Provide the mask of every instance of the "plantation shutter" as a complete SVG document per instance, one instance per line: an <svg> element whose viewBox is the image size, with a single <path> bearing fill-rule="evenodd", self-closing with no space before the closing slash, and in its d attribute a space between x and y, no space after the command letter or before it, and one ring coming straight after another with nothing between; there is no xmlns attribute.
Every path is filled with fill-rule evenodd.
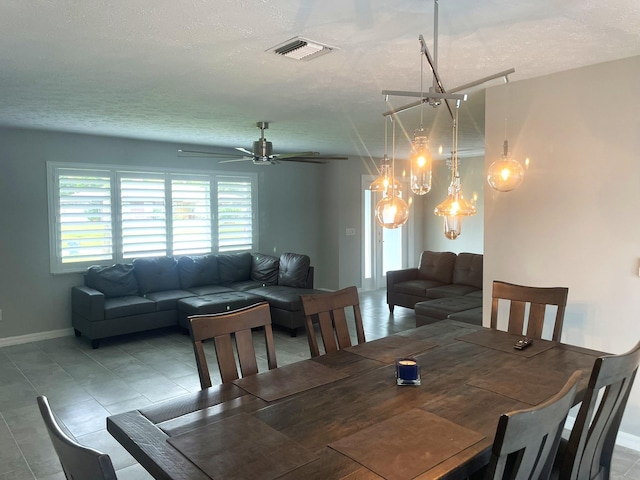
<svg viewBox="0 0 640 480"><path fill-rule="evenodd" d="M162 256L167 255L166 210L165 179L163 175L156 175L128 173L119 177L121 225L121 233L122 255L124 259L131 259L139 257Z"/></svg>
<svg viewBox="0 0 640 480"><path fill-rule="evenodd" d="M253 221L252 198L252 183L250 178L232 177L218 177L216 183L217 188L218 228L218 251L223 252L245 250L251 250L253 246Z"/></svg>
<svg viewBox="0 0 640 480"><path fill-rule="evenodd" d="M191 178L172 178L171 184L172 212L172 242L174 255L195 254L204 254L212 251L212 235L210 182L209 177Z"/></svg>
<svg viewBox="0 0 640 480"><path fill-rule="evenodd" d="M61 263L66 263L109 260L113 257L111 206L111 177L108 171L65 169L58 170L57 183L58 207L58 255Z"/></svg>

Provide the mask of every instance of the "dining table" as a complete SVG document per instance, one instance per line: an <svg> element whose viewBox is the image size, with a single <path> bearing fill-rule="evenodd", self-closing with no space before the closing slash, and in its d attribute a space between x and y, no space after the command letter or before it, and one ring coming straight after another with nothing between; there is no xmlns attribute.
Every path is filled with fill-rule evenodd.
<svg viewBox="0 0 640 480"><path fill-rule="evenodd" d="M463 479L487 465L500 414L538 405L559 391L575 370L583 371L575 403L582 399L595 358L606 353L561 343L537 339L522 351L513 347L523 336L451 320L444 320L225 383L147 407L107 417L107 430L155 479L291 479L391 479ZM419 367L419 384L397 385L396 362L404 358L415 359Z"/></svg>

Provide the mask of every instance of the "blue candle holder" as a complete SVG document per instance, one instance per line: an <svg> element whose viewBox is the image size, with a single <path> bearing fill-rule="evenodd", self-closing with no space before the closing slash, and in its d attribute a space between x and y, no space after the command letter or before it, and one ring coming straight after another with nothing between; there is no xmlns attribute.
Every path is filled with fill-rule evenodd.
<svg viewBox="0 0 640 480"><path fill-rule="evenodd" d="M396 361L396 377L397 385L421 385L420 372L420 366L414 358L401 358Z"/></svg>

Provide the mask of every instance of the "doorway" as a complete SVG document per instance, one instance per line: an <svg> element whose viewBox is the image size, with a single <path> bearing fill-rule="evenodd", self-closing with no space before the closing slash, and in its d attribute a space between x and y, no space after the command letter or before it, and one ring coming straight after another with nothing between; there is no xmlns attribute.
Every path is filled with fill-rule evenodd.
<svg viewBox="0 0 640 480"><path fill-rule="evenodd" d="M411 222L411 215L407 224L395 229L386 229L381 227L375 219L375 207L382 194L367 189L376 176L363 175L361 189L363 193L363 218L363 262L363 273L362 286L363 290L374 290L386 287L386 271L406 268L407 262L407 253L409 222Z"/></svg>

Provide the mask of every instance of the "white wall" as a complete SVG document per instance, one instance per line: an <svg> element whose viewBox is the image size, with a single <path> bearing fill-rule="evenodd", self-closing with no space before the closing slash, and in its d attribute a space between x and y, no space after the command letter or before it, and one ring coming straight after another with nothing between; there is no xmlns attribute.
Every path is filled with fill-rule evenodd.
<svg viewBox="0 0 640 480"><path fill-rule="evenodd" d="M490 311L491 282L495 279L529 285L570 287L562 338L564 342L614 353L622 353L633 347L640 338L640 278L638 274L640 253L640 197L640 102L637 95L640 82L640 56L489 88L486 99L486 167L500 154L504 138L505 98L511 98L508 107L508 136L511 149L517 159L530 157L531 164L519 189L506 194L485 189L484 242L485 319ZM631 396L621 430L640 437L640 388L636 385Z"/></svg>

